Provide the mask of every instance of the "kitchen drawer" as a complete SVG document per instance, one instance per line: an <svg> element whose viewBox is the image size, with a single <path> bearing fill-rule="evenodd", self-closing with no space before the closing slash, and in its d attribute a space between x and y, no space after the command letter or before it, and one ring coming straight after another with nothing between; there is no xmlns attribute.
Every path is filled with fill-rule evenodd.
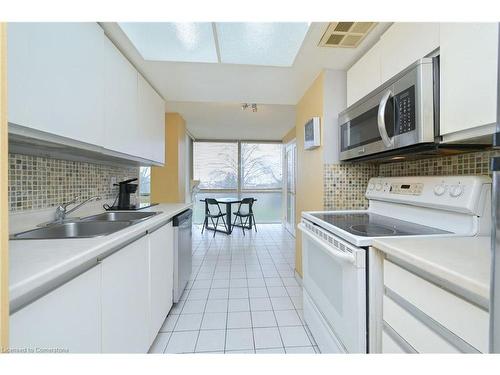
<svg viewBox="0 0 500 375"><path fill-rule="evenodd" d="M383 320L389 325L410 345L419 353L461 353L458 349L437 333L396 303L386 295L383 296ZM385 346L381 351L386 352Z"/></svg>
<svg viewBox="0 0 500 375"><path fill-rule="evenodd" d="M390 327L386 327L386 325L384 325L384 327L382 331L382 353L397 354L404 354L408 353L398 341L398 340L394 339L392 335L390 334L389 329L393 329ZM402 340L402 338L399 339Z"/></svg>
<svg viewBox="0 0 500 375"><path fill-rule="evenodd" d="M489 314L479 307L465 300L385 259L384 262L384 285L407 301L425 314L474 347L481 352L488 352L488 338Z"/></svg>

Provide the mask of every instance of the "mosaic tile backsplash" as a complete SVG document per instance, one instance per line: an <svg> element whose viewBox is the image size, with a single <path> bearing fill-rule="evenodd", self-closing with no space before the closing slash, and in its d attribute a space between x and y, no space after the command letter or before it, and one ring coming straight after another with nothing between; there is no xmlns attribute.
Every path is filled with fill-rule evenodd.
<svg viewBox="0 0 500 375"><path fill-rule="evenodd" d="M139 177L139 167L122 167L54 159L16 154L9 154L9 180L8 191L10 211L21 211L54 207L63 202L68 201L78 196L84 199L94 196L100 196L104 199L111 199L116 197L117 189L110 186L112 177L116 177L116 181Z"/></svg>
<svg viewBox="0 0 500 375"><path fill-rule="evenodd" d="M372 177L379 176L383 177L449 175L491 175L489 162L491 157L500 156L500 150L496 150L432 158L388 163L378 165L366 163L352 164L324 164L324 210L337 210L364 209L369 205L364 196L368 180Z"/></svg>
<svg viewBox="0 0 500 375"><path fill-rule="evenodd" d="M448 156L409 161L381 164L379 170L379 175L385 177L399 176L450 175L491 175L489 162L491 157L496 156L500 156L500 149L493 151L488 151Z"/></svg>
<svg viewBox="0 0 500 375"><path fill-rule="evenodd" d="M367 207L368 203L364 196L367 184L369 179L378 175L378 166L374 164L362 163L357 164L324 164L324 210L340 210L363 209Z"/></svg>

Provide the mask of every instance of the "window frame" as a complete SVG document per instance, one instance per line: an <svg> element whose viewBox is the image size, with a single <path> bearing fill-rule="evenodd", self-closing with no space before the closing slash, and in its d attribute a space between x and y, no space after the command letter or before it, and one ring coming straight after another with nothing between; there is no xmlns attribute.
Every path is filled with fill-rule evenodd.
<svg viewBox="0 0 500 375"><path fill-rule="evenodd" d="M252 193L281 192L283 195L283 169L282 172L282 178L281 187L275 188L251 189L244 189L242 186L242 171L241 148L242 144L278 144L283 147L283 141L267 140L215 140L197 139L193 141L192 170L192 174L194 178L194 143L237 143L237 162L238 166L237 171L237 189L206 189L200 188L200 192L205 193L235 193L239 196L243 193Z"/></svg>
<svg viewBox="0 0 500 375"><path fill-rule="evenodd" d="M191 160L192 158L191 169L191 175L194 180L194 175L195 169L194 171L195 153L195 143L237 143L237 180L236 189L220 188L222 189L210 189L200 188L200 192L228 192L239 191L240 179L241 168L240 161L241 163L240 150L240 146L238 141L230 140L198 140L193 139L192 146L192 153Z"/></svg>
<svg viewBox="0 0 500 375"><path fill-rule="evenodd" d="M241 143L251 143L264 144L268 143L279 144L282 148L284 143L280 140L268 140L264 141L260 140L224 140L216 139L212 140L202 139L193 139L192 155L191 156L192 160L191 167L192 178L194 178L194 143L199 142L228 143L238 143L238 168L237 189L206 189L200 188L200 194L226 194L229 196L236 196L239 200L244 195L248 194L269 193L269 194L276 193L280 193L283 201L284 191L282 182L279 187L263 189L242 189L241 176L242 171L241 160ZM283 223L283 212L282 211L276 221L262 221L266 223ZM282 170L282 180L284 177L282 168ZM282 207L281 212L283 209L283 202L281 202ZM281 156L283 162L283 153ZM194 202L195 205L198 202Z"/></svg>
<svg viewBox="0 0 500 375"><path fill-rule="evenodd" d="M238 180L239 184L239 193L243 192L247 193L248 192L253 193L253 192L257 193L262 192L276 192L281 191L283 194L283 186L282 188L284 172L283 174L283 143L280 141L239 141L239 158L238 162L239 166L239 176ZM242 175L243 171L241 157L241 144L279 144L282 148L280 152L281 156L281 175L282 179L279 185L282 187L272 188L247 189L245 189L242 185L243 176Z"/></svg>

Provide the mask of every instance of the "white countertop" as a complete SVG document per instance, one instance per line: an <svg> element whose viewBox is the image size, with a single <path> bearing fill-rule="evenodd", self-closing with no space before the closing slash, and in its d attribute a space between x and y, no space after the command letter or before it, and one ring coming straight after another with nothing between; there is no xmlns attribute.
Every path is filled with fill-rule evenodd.
<svg viewBox="0 0 500 375"><path fill-rule="evenodd" d="M174 216L188 208L192 207L192 203L176 203L172 204L161 204L141 210L141 212L163 212L148 219L107 236L83 239L20 240L9 240L9 287L10 301L13 306L37 290L41 290L44 286L66 275L88 263L97 262L99 256L108 252L132 239L136 238L149 229L169 220Z"/></svg>
<svg viewBox="0 0 500 375"><path fill-rule="evenodd" d="M445 237L423 238L392 238L377 239L373 241L373 246L387 254L404 261L417 268L429 273L485 300L489 301L490 267L490 249L491 241L489 235L479 237Z"/></svg>

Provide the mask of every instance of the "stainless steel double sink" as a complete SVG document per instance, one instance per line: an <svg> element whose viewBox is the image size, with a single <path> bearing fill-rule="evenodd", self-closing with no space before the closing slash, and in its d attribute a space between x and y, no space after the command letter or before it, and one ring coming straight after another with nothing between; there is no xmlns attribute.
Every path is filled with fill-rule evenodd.
<svg viewBox="0 0 500 375"><path fill-rule="evenodd" d="M11 239L55 239L78 238L90 238L108 235L128 227L141 221L146 220L160 213L161 212L107 212L79 219L72 220L61 223L55 223L49 224L43 227L11 235Z"/></svg>

